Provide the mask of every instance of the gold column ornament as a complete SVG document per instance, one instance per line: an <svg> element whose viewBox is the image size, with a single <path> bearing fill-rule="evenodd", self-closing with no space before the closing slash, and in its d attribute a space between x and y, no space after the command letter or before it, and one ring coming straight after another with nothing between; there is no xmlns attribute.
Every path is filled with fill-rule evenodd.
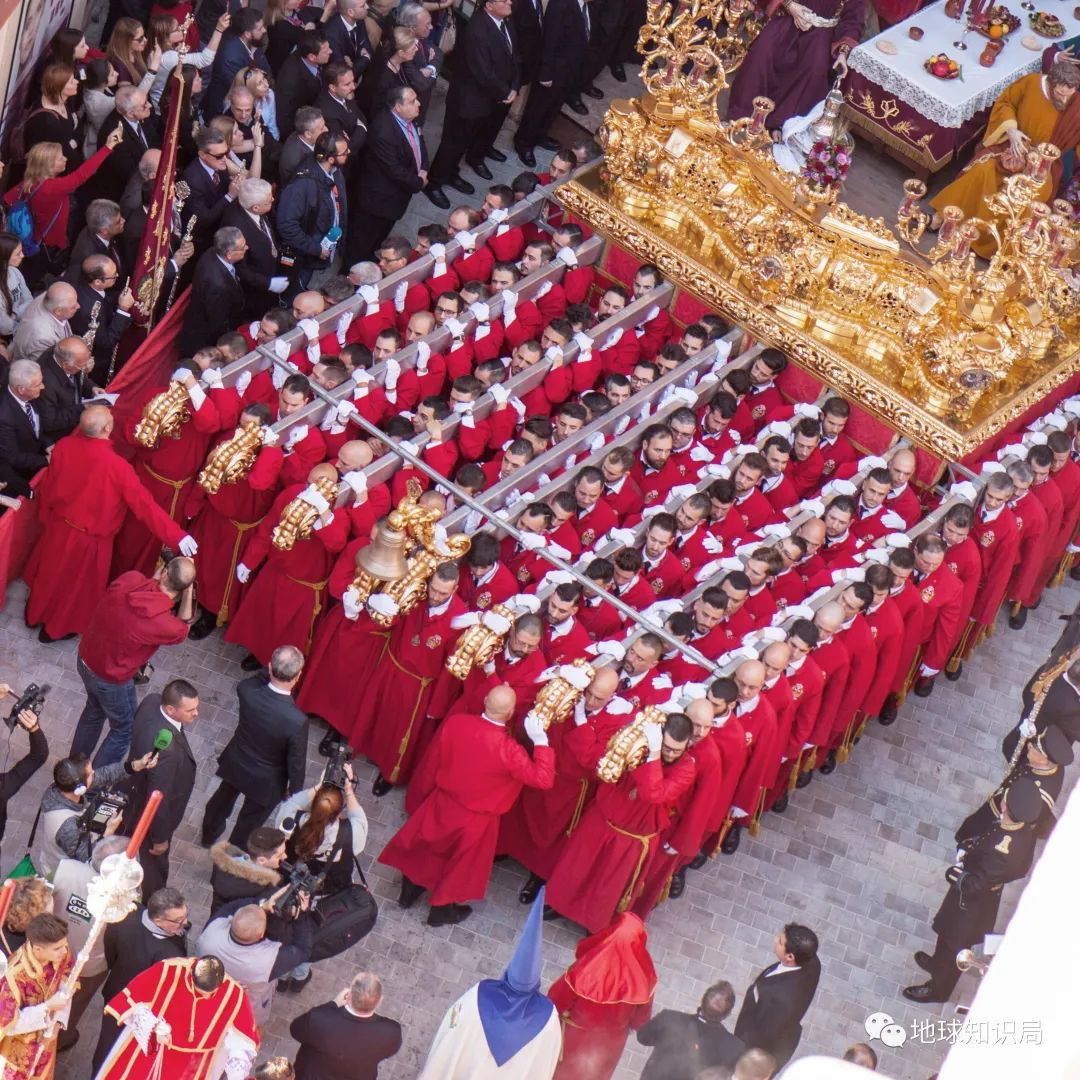
<svg viewBox="0 0 1080 1080"><path fill-rule="evenodd" d="M320 515L319 509L304 497L306 488L284 507L281 517L272 534L273 547L283 551L291 550L298 540L309 538ZM333 507L337 494L338 481L336 476L321 476L310 485Z"/></svg>
<svg viewBox="0 0 1080 1080"><path fill-rule="evenodd" d="M531 711L540 718L546 731L552 723L563 723L571 715L596 673L594 668L583 657L578 657L568 665L560 665L543 685L536 698Z"/></svg>
<svg viewBox="0 0 1080 1080"><path fill-rule="evenodd" d="M478 621L467 629L458 640L454 650L446 660L446 669L456 678L464 680L475 667L481 667L490 661L503 645L515 618L514 612L506 605L498 604L492 606L488 611L478 616Z"/></svg>
<svg viewBox="0 0 1080 1080"><path fill-rule="evenodd" d="M644 729L646 724L655 723L664 726L667 715L650 705L637 714L633 721L614 734L609 741L605 753L597 764L597 776L603 783L616 784L627 771L635 769L647 759L648 745Z"/></svg>
<svg viewBox="0 0 1080 1080"><path fill-rule="evenodd" d="M154 449L162 438L178 438L181 426L190 419L188 391L184 383L172 380L166 390L151 398L144 407L142 416L134 431L135 440L141 445L149 449Z"/></svg>
<svg viewBox="0 0 1080 1080"><path fill-rule="evenodd" d="M221 443L211 452L196 482L209 494L216 494L223 484L237 483L247 476L254 464L260 448L263 444L263 426L254 420L237 427L233 437Z"/></svg>

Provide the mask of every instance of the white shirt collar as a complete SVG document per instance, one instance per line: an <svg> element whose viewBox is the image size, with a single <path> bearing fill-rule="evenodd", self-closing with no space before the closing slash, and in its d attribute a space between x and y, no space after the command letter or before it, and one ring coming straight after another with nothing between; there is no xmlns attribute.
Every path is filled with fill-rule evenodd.
<svg viewBox="0 0 1080 1080"><path fill-rule="evenodd" d="M436 606L430 605L428 607L428 612L430 616L439 616L445 613L449 606L452 598L452 597L441 604Z"/></svg>
<svg viewBox="0 0 1080 1080"><path fill-rule="evenodd" d="M498 568L498 563L495 564L479 578L475 580L475 587L479 588L492 580L496 573Z"/></svg>
<svg viewBox="0 0 1080 1080"><path fill-rule="evenodd" d="M163 719L173 728L178 732L182 730L182 725L165 713L163 707L159 706L159 710Z"/></svg>
<svg viewBox="0 0 1080 1080"><path fill-rule="evenodd" d="M268 681L268 686L270 690L282 696L291 697L291 690L281 688L275 685L272 681Z"/></svg>
<svg viewBox="0 0 1080 1080"><path fill-rule="evenodd" d="M736 706L736 713L740 716L754 711L758 706L760 699L760 693L747 702L739 702Z"/></svg>
<svg viewBox="0 0 1080 1080"><path fill-rule="evenodd" d="M554 624L550 625L550 640L554 641L569 633L573 627L574 619L572 615L558 624Z"/></svg>

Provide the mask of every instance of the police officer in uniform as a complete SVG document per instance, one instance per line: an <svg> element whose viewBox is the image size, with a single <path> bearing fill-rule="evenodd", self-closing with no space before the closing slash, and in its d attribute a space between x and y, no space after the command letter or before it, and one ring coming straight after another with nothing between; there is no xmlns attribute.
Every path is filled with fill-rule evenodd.
<svg viewBox="0 0 1080 1080"><path fill-rule="evenodd" d="M1080 741L1080 660L1077 660L1055 679L1043 697L1034 721L1030 717L1035 701L1031 686L1038 677L1038 673L1025 688L1023 695L1024 720L1003 739L1002 750L1006 760L1010 761L1020 738L1030 738L1052 724L1058 726L1072 743Z"/></svg>
<svg viewBox="0 0 1080 1080"><path fill-rule="evenodd" d="M964 826L955 834L959 849L957 862L946 871L949 889L931 925L938 936L934 953L915 952L916 963L931 975L928 982L903 988L903 997L918 1003L940 1003L948 1000L959 978L960 972L956 965L956 952L976 945L995 928L1003 885L1024 877L1030 870L1037 838L1034 827L1046 807L1034 778L1025 777L1016 781L1005 793L998 820L984 831L975 835L967 835Z"/></svg>

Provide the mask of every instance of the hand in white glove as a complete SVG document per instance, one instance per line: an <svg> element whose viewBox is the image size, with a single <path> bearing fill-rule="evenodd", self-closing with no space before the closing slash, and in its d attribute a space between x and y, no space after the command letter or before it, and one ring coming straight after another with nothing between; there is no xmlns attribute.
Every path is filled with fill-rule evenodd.
<svg viewBox="0 0 1080 1080"><path fill-rule="evenodd" d="M213 367L209 367L203 374L202 379L205 386L209 389L220 389L224 386L220 369Z"/></svg>
<svg viewBox="0 0 1080 1080"><path fill-rule="evenodd" d="M312 483L300 493L299 498L315 508L321 516L330 509L330 505L328 501Z"/></svg>
<svg viewBox="0 0 1080 1080"><path fill-rule="evenodd" d="M523 533L520 538L519 542L525 550L534 551L546 546L547 542L546 537L540 534L534 533Z"/></svg>
<svg viewBox="0 0 1080 1080"><path fill-rule="evenodd" d="M653 685L656 689L667 690L673 689L673 682L671 678L668 674L661 674L654 677L652 681Z"/></svg>
<svg viewBox="0 0 1080 1080"><path fill-rule="evenodd" d="M573 249L567 245L559 249L555 257L557 261L562 263L569 268L576 268L578 265L578 259Z"/></svg>
<svg viewBox="0 0 1080 1080"><path fill-rule="evenodd" d="M350 400L346 399L339 402L336 409L336 416L337 420L340 424L344 424L357 415L357 410L354 404Z"/></svg>
<svg viewBox="0 0 1080 1080"><path fill-rule="evenodd" d="M351 621L356 621L363 607L359 597L359 592L355 587L349 586L345 591L342 598L343 610L345 617Z"/></svg>
<svg viewBox="0 0 1080 1080"><path fill-rule="evenodd" d="M396 310L399 314L404 312L406 299L409 286L409 282L403 281L396 286L394 296L394 305Z"/></svg>
<svg viewBox="0 0 1080 1080"><path fill-rule="evenodd" d="M368 487L366 474L362 469L348 471L342 475L342 481L353 491L355 498L354 502L361 503L365 501L368 491Z"/></svg>
<svg viewBox="0 0 1080 1080"><path fill-rule="evenodd" d="M590 453L597 453L605 446L606 442L604 433L598 432L591 436L587 443Z"/></svg>
<svg viewBox="0 0 1080 1080"><path fill-rule="evenodd" d="M691 449L689 453L690 459L698 463L712 462L713 458L713 453L707 447L702 444L696 444Z"/></svg>
<svg viewBox="0 0 1080 1080"><path fill-rule="evenodd" d="M723 552L724 548L724 543L722 539L712 534L707 534L702 537L702 545L704 549L708 554L720 556Z"/></svg>
<svg viewBox="0 0 1080 1080"><path fill-rule="evenodd" d="M658 723L646 723L643 727L643 732L647 742L649 759L654 759L659 756L661 750L663 735L663 730Z"/></svg>
<svg viewBox="0 0 1080 1080"><path fill-rule="evenodd" d="M246 393L253 377L251 371L247 370L239 375L235 384L235 388L241 397Z"/></svg>
<svg viewBox="0 0 1080 1080"><path fill-rule="evenodd" d="M626 547L630 547L634 545L636 538L633 530L626 528L614 528L609 530L605 539L608 542L617 543L621 546Z"/></svg>
<svg viewBox="0 0 1080 1080"><path fill-rule="evenodd" d="M510 392L502 383L493 383L488 391L500 409L508 405L510 397Z"/></svg>
<svg viewBox="0 0 1080 1080"><path fill-rule="evenodd" d="M824 516L825 508L823 501L817 498L809 498L801 501L798 505L799 512L806 512L818 517Z"/></svg>
<svg viewBox="0 0 1080 1080"><path fill-rule="evenodd" d="M374 309L378 307L380 303L380 295L378 286L374 284L360 286L359 294L365 305L365 313L370 309Z"/></svg>
<svg viewBox="0 0 1080 1080"><path fill-rule="evenodd" d="M630 415L624 415L616 424L613 429L613 434L617 437L622 435L629 427L631 419Z"/></svg>
<svg viewBox="0 0 1080 1080"><path fill-rule="evenodd" d="M485 302L477 301L470 305L468 309L479 324L485 324L489 323L491 318L489 305Z"/></svg>
<svg viewBox="0 0 1080 1080"><path fill-rule="evenodd" d="M391 392L396 390L401 370L399 361L392 357L385 360L384 377L384 387L387 392Z"/></svg>
<svg viewBox="0 0 1080 1080"><path fill-rule="evenodd" d="M275 429L270 426L264 426L261 431L263 447L272 447L277 445L280 440L280 435Z"/></svg>
<svg viewBox="0 0 1080 1080"><path fill-rule="evenodd" d="M384 593L377 593L368 598L367 604L368 610L389 619L395 617L400 613L400 607L396 600Z"/></svg>
<svg viewBox="0 0 1080 1080"><path fill-rule="evenodd" d="M550 541L547 545L547 550L557 558L567 562L570 558L570 551L558 544Z"/></svg>
<svg viewBox="0 0 1080 1080"><path fill-rule="evenodd" d="M970 503L974 503L978 497L978 493L974 484L969 481L961 481L950 486L949 490L949 494L963 499Z"/></svg>
<svg viewBox="0 0 1080 1080"><path fill-rule="evenodd" d="M289 278L282 276L271 277L269 285L269 291L276 294L282 293L288 288L289 282Z"/></svg>
<svg viewBox="0 0 1080 1080"><path fill-rule="evenodd" d="M895 531L903 531L907 527L905 519L900 515L894 511L888 510L882 516L882 524L888 529Z"/></svg>
<svg viewBox="0 0 1080 1080"><path fill-rule="evenodd" d="M637 418L639 423L646 423L651 413L651 402L646 401L640 410Z"/></svg>
<svg viewBox="0 0 1080 1080"><path fill-rule="evenodd" d="M508 633L512 624L510 620L501 614L494 611L487 611L481 615L480 621L483 626L495 633L500 635L504 635Z"/></svg>
<svg viewBox="0 0 1080 1080"><path fill-rule="evenodd" d="M353 312L343 312L338 319L335 328L335 336L340 346L344 347L346 343L346 336L354 317Z"/></svg>
<svg viewBox="0 0 1080 1080"><path fill-rule="evenodd" d="M239 563L236 568L236 576L241 584L246 584L249 580L252 572L244 563Z"/></svg>
<svg viewBox="0 0 1080 1080"><path fill-rule="evenodd" d="M541 746L545 747L549 745L547 733L544 728L542 720L534 711L530 710L526 715L524 722L524 732L535 746Z"/></svg>
<svg viewBox="0 0 1080 1080"><path fill-rule="evenodd" d="M521 593L513 595L506 603L516 611L536 614L541 609L541 601L539 597L534 594L529 594Z"/></svg>
<svg viewBox="0 0 1080 1080"><path fill-rule="evenodd" d="M304 424L300 424L290 429L286 444L286 450L292 450L308 436L310 430L308 425Z"/></svg>
<svg viewBox="0 0 1080 1080"><path fill-rule="evenodd" d="M471 232L467 230L461 230L454 234L454 238L459 244L465 252L471 253L476 248L477 242L477 237Z"/></svg>
<svg viewBox="0 0 1080 1080"><path fill-rule="evenodd" d="M459 630L470 628L476 625L480 622L480 613L476 612L467 612L452 619L450 624L452 629Z"/></svg>
<svg viewBox="0 0 1080 1080"><path fill-rule="evenodd" d="M190 535L186 535L179 541L178 549L181 555L188 557L192 557L196 555L198 551L198 545L194 538Z"/></svg>
<svg viewBox="0 0 1080 1080"><path fill-rule="evenodd" d="M425 375L428 373L431 354L431 346L425 341L421 340L416 343L416 365L415 369L418 375Z"/></svg>
<svg viewBox="0 0 1080 1080"><path fill-rule="evenodd" d="M692 390L682 387L674 387L669 392L669 400L677 401L688 407L693 408L697 406L697 394Z"/></svg>
<svg viewBox="0 0 1080 1080"><path fill-rule="evenodd" d="M516 291L508 288L498 294L502 301L501 315L505 326L512 324L516 317L516 308L519 298Z"/></svg>
<svg viewBox="0 0 1080 1080"><path fill-rule="evenodd" d="M299 321L297 325L301 330L309 343L317 342L319 338L319 323L313 318L304 318Z"/></svg>
<svg viewBox="0 0 1080 1080"><path fill-rule="evenodd" d="M461 344L464 339L466 331L466 325L461 321L455 318L448 318L443 324L443 328L450 332L453 342L457 345Z"/></svg>
<svg viewBox="0 0 1080 1080"><path fill-rule="evenodd" d="M606 655L612 657L616 662L620 662L624 659L626 652L625 646L620 642L613 640L604 640L596 643L587 647L585 651L589 654L595 656L599 656Z"/></svg>

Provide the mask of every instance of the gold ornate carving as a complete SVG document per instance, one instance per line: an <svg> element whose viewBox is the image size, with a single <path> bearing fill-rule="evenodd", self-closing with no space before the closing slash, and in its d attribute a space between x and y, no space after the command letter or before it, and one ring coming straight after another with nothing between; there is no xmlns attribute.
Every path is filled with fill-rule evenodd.
<svg viewBox="0 0 1080 1080"><path fill-rule="evenodd" d="M932 134L928 133L920 135L920 127L908 118L893 122L893 118L899 115L900 109L895 99L883 99L880 104L875 102L873 96L863 90L856 101L848 100L848 105L852 104L876 123L881 125L914 148L928 152Z"/></svg>
<svg viewBox="0 0 1080 1080"><path fill-rule="evenodd" d="M611 736L604 754L597 764L597 776L603 783L616 784L627 771L635 769L646 760L648 753L648 744L645 732L645 725L652 722L662 726L666 721L666 715L655 707L649 706L637 714L633 721Z"/></svg>
<svg viewBox="0 0 1080 1080"><path fill-rule="evenodd" d="M191 418L188 408L189 399L186 387L183 382L173 381L166 390L153 397L144 407L143 414L134 431L135 440L141 445L149 449L155 448L161 438L179 438L181 426Z"/></svg>
<svg viewBox="0 0 1080 1080"><path fill-rule="evenodd" d="M309 538L320 515L319 509L304 497L307 488L303 490L283 508L280 520L273 530L272 539L273 546L279 550L287 551L292 549L297 541ZM324 476L319 478L311 485L332 507L337 497L337 477Z"/></svg>
<svg viewBox="0 0 1080 1080"><path fill-rule="evenodd" d="M223 484L235 483L245 478L253 466L263 441L263 429L261 424L253 420L237 428L233 437L221 443L211 452L196 482L209 494L216 494Z"/></svg>

